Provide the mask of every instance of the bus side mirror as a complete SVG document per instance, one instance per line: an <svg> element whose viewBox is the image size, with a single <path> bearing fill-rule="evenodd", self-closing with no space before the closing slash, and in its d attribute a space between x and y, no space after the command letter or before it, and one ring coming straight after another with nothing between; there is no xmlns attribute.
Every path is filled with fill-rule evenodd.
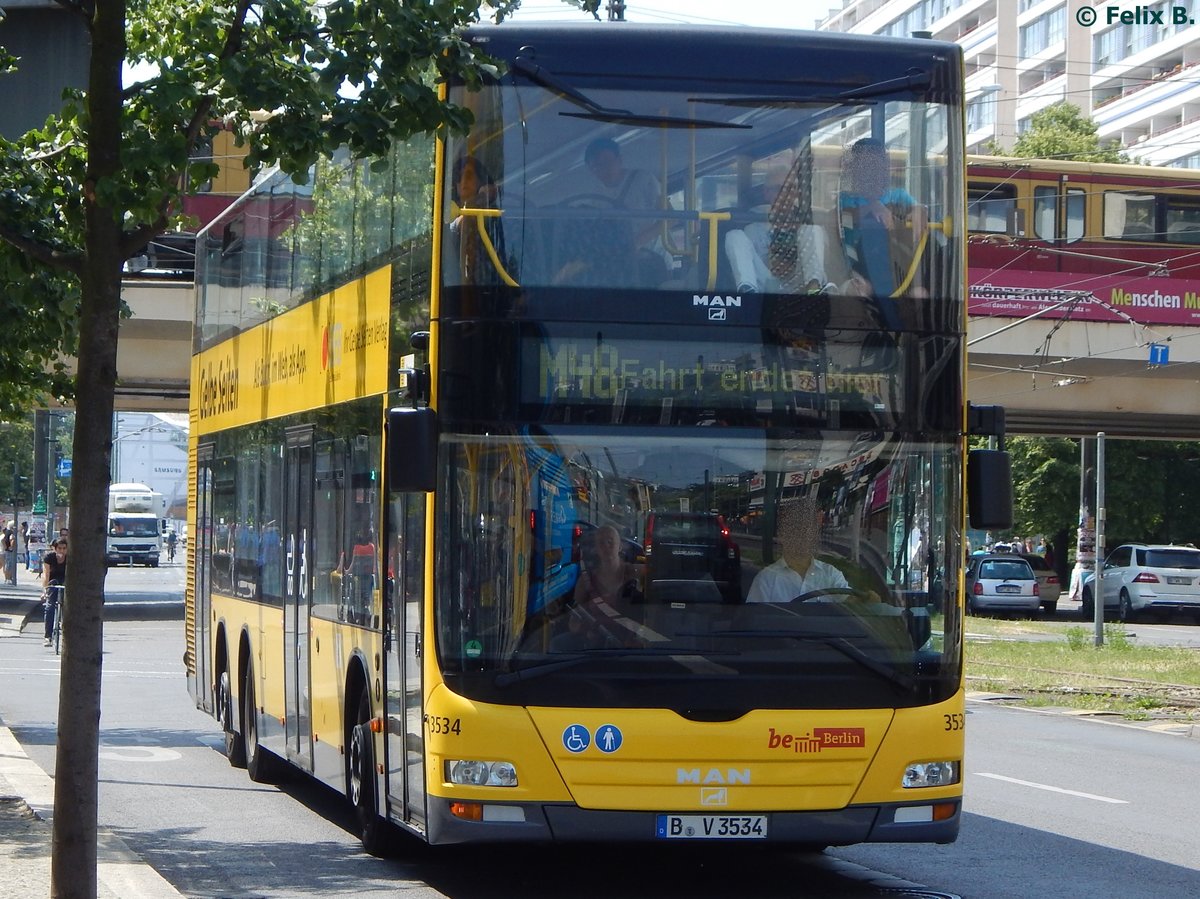
<svg viewBox="0 0 1200 899"><path fill-rule="evenodd" d="M438 437L436 411L428 407L416 408L392 408L387 413L387 488L396 492L432 492L435 486Z"/></svg>
<svg viewBox="0 0 1200 899"><path fill-rule="evenodd" d="M986 449L969 450L967 465L967 491L969 522L972 528L982 530L1002 530L1011 528L1013 517L1011 461L1008 453L1000 450Z"/></svg>

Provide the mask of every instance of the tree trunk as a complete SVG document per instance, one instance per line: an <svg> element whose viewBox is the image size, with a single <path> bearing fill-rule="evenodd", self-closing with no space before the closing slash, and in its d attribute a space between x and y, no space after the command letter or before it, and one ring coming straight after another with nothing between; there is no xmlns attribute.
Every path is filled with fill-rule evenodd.
<svg viewBox="0 0 1200 899"><path fill-rule="evenodd" d="M84 188L86 211L85 256L81 280L81 310L70 508L69 562L59 700L53 829L52 896L56 899L93 899L97 894L98 753L102 663L106 525L121 286L121 219L105 202L104 181L120 169L122 64L125 56L125 0L95 0L88 91L88 170Z"/></svg>

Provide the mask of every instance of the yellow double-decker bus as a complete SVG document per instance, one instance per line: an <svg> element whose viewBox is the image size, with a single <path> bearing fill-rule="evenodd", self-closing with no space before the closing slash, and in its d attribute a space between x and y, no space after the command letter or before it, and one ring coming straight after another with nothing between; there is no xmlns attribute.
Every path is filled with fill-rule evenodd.
<svg viewBox="0 0 1200 899"><path fill-rule="evenodd" d="M953 44L751 29L523 26L472 28L467 38L503 64L480 89L450 83L446 97L474 114L465 135L400 143L386 159L338 158L319 166L306 186L267 176L199 236L191 420L186 672L193 699L220 722L229 759L263 782L291 765L347 794L372 852L406 831L429 842L731 840L816 845L877 841L951 842L960 828L964 733L962 575L968 494L973 527L1003 526L1008 503L1003 449L967 451L970 433L998 433L1001 417L966 405L961 59Z"/></svg>

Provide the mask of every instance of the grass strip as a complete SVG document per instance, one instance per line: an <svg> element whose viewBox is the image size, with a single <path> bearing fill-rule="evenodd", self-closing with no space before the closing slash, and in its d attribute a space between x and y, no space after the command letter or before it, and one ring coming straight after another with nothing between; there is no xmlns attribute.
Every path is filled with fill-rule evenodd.
<svg viewBox="0 0 1200 899"><path fill-rule="evenodd" d="M1133 719L1160 718L1200 721L1200 663L1197 652L1188 648L1135 646L1121 625L1106 625L1104 646L1094 647L1091 629L1078 626L1066 628L1061 640L1022 640L968 637L966 652L966 672L969 690L1009 694L1021 697L1024 703L1033 706L1053 706L1109 712ZM975 632L972 619L967 628L969 634Z"/></svg>

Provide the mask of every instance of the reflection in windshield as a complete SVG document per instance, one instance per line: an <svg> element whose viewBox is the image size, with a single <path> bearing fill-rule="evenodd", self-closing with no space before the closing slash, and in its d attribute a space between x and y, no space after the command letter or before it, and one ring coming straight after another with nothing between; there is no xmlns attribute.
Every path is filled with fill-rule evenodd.
<svg viewBox="0 0 1200 899"><path fill-rule="evenodd" d="M958 523L943 516L960 484L954 446L907 442L888 432L815 431L804 437L771 440L753 431L714 431L712 441L697 442L693 432L631 429L618 436L563 430L458 438L448 445L449 498L442 506L452 540L440 557L440 662L465 693L503 702L555 703L564 682L574 684L574 702L598 689L608 704L646 704L645 690L665 690L699 676L714 680L714 702L778 707L833 677L858 685L857 702L895 707L955 688L959 658L942 655L944 630L958 628L952 610L959 562L945 551L958 544ZM551 670L564 677L540 678Z"/></svg>
<svg viewBox="0 0 1200 899"><path fill-rule="evenodd" d="M732 296L754 293L921 297L958 291L953 279L956 264L940 236L958 199L947 195L948 116L945 107L886 96L911 97L911 84L882 85L871 97L837 99L839 92L814 86L810 96L721 93L616 90L599 84L568 84L554 74L521 70L525 77L452 98L473 110L477 122L471 134L447 144L444 269L449 286L448 303L469 303L470 287L629 288L700 291ZM466 191L457 179L467 160L479 174Z"/></svg>

